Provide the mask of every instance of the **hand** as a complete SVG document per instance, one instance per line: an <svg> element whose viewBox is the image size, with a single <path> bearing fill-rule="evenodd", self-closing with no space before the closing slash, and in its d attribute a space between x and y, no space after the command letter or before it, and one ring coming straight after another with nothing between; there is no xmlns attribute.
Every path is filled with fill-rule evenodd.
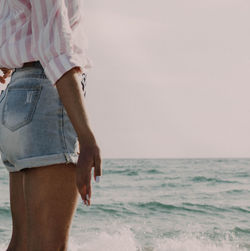
<svg viewBox="0 0 250 251"><path fill-rule="evenodd" d="M94 167L94 178L96 182L96 176L101 176L101 160L99 147L96 144L94 139L92 142L93 143L83 144L82 146L80 142L80 153L77 164L76 169L76 184L79 192L84 203L88 206L90 206L91 192L91 175L92 167Z"/></svg>
<svg viewBox="0 0 250 251"><path fill-rule="evenodd" d="M5 84L6 83L5 79L11 76L12 72L12 69L2 68L0 68L0 69L3 73L5 75L0 76L0 83Z"/></svg>

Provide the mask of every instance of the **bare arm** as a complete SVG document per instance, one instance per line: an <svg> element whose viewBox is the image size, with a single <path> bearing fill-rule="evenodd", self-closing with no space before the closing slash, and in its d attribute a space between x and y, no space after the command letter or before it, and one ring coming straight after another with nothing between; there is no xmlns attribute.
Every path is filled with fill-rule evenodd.
<svg viewBox="0 0 250 251"><path fill-rule="evenodd" d="M75 130L78 136L79 141L80 145L80 153L77 165L76 178L77 186L80 194L83 200L86 204L90 205L91 189L91 171L94 166L94 177L96 180L96 176L101 176L101 160L99 147L98 147L93 133L90 128L87 117L84 105L84 101L82 89L77 68L74 68L64 74L56 83L56 87L59 94L61 100L65 108Z"/></svg>

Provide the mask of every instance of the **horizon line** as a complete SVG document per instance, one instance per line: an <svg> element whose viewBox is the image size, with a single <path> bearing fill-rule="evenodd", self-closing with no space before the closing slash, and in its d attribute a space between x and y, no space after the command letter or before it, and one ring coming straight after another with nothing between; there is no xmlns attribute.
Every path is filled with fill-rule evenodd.
<svg viewBox="0 0 250 251"><path fill-rule="evenodd" d="M250 157L104 157L101 159L250 159Z"/></svg>

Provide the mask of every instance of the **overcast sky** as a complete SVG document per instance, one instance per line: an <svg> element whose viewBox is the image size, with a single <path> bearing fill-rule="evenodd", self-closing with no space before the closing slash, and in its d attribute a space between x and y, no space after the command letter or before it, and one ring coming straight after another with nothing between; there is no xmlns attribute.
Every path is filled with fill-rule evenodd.
<svg viewBox="0 0 250 251"><path fill-rule="evenodd" d="M156 0L152 1L138 0L129 1L113 0L98 1L94 0L84 0L84 6L86 35L88 39L88 53L93 63L93 67L88 74L86 103L89 119L101 149L102 158L180 158L233 157L250 157L250 4L249 0Z"/></svg>
<svg viewBox="0 0 250 251"><path fill-rule="evenodd" d="M197 157L250 157L250 10L250 2L246 0L174 0L157 0L153 1L137 0L130 1L108 0L103 1L85 0L85 15L89 49L89 54L93 62L94 66L88 74L87 95L86 103L91 124L96 134L97 139L102 151L102 156L106 158L119 157L143 157L147 158L168 157L172 158Z"/></svg>

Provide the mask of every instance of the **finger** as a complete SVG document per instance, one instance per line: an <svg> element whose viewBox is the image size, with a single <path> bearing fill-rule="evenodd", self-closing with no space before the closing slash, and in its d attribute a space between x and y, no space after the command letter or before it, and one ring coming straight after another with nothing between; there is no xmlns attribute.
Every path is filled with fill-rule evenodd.
<svg viewBox="0 0 250 251"><path fill-rule="evenodd" d="M87 204L87 198L86 200L87 191L86 193L87 188L86 190L86 185L83 186L79 189L78 189L81 196L82 200L84 204Z"/></svg>
<svg viewBox="0 0 250 251"><path fill-rule="evenodd" d="M91 196L92 193L91 184L88 189L87 187L86 201L88 206L90 206L91 202L90 204Z"/></svg>
<svg viewBox="0 0 250 251"><path fill-rule="evenodd" d="M80 194L83 202L87 205L90 204L90 200L91 192L90 183L91 173L83 176L82 175L78 176L77 177L77 187ZM88 199L87 197L88 194Z"/></svg>
<svg viewBox="0 0 250 251"><path fill-rule="evenodd" d="M1 71L6 70L10 70L10 68L2 67L1 66L0 70L3 70Z"/></svg>
<svg viewBox="0 0 250 251"><path fill-rule="evenodd" d="M0 69L3 73L9 70L10 69L4 68L0 68Z"/></svg>
<svg viewBox="0 0 250 251"><path fill-rule="evenodd" d="M87 187L85 186L86 189L85 190L86 192L84 194L83 201L86 206L89 204L89 198L87 190Z"/></svg>
<svg viewBox="0 0 250 251"><path fill-rule="evenodd" d="M13 71L10 69L4 68L0 69L2 70L3 74L8 74Z"/></svg>
<svg viewBox="0 0 250 251"><path fill-rule="evenodd" d="M88 205L90 205L91 193L91 169L90 169L88 177L88 182L86 188L86 198Z"/></svg>
<svg viewBox="0 0 250 251"><path fill-rule="evenodd" d="M86 183L83 176L79 173L76 173L76 185L79 193L83 201L85 200L86 194Z"/></svg>
<svg viewBox="0 0 250 251"><path fill-rule="evenodd" d="M0 77L0 83L5 84L5 77L4 79L1 75Z"/></svg>
<svg viewBox="0 0 250 251"><path fill-rule="evenodd" d="M7 78L11 75L12 71L11 70L9 71L5 73L4 73L3 77L6 78Z"/></svg>
<svg viewBox="0 0 250 251"><path fill-rule="evenodd" d="M95 155L94 166L94 177L96 182L96 177L99 176L103 175L102 174L101 165L101 158L99 153Z"/></svg>
<svg viewBox="0 0 250 251"><path fill-rule="evenodd" d="M8 72L10 69L5 68L1 68L1 71L4 73Z"/></svg>

